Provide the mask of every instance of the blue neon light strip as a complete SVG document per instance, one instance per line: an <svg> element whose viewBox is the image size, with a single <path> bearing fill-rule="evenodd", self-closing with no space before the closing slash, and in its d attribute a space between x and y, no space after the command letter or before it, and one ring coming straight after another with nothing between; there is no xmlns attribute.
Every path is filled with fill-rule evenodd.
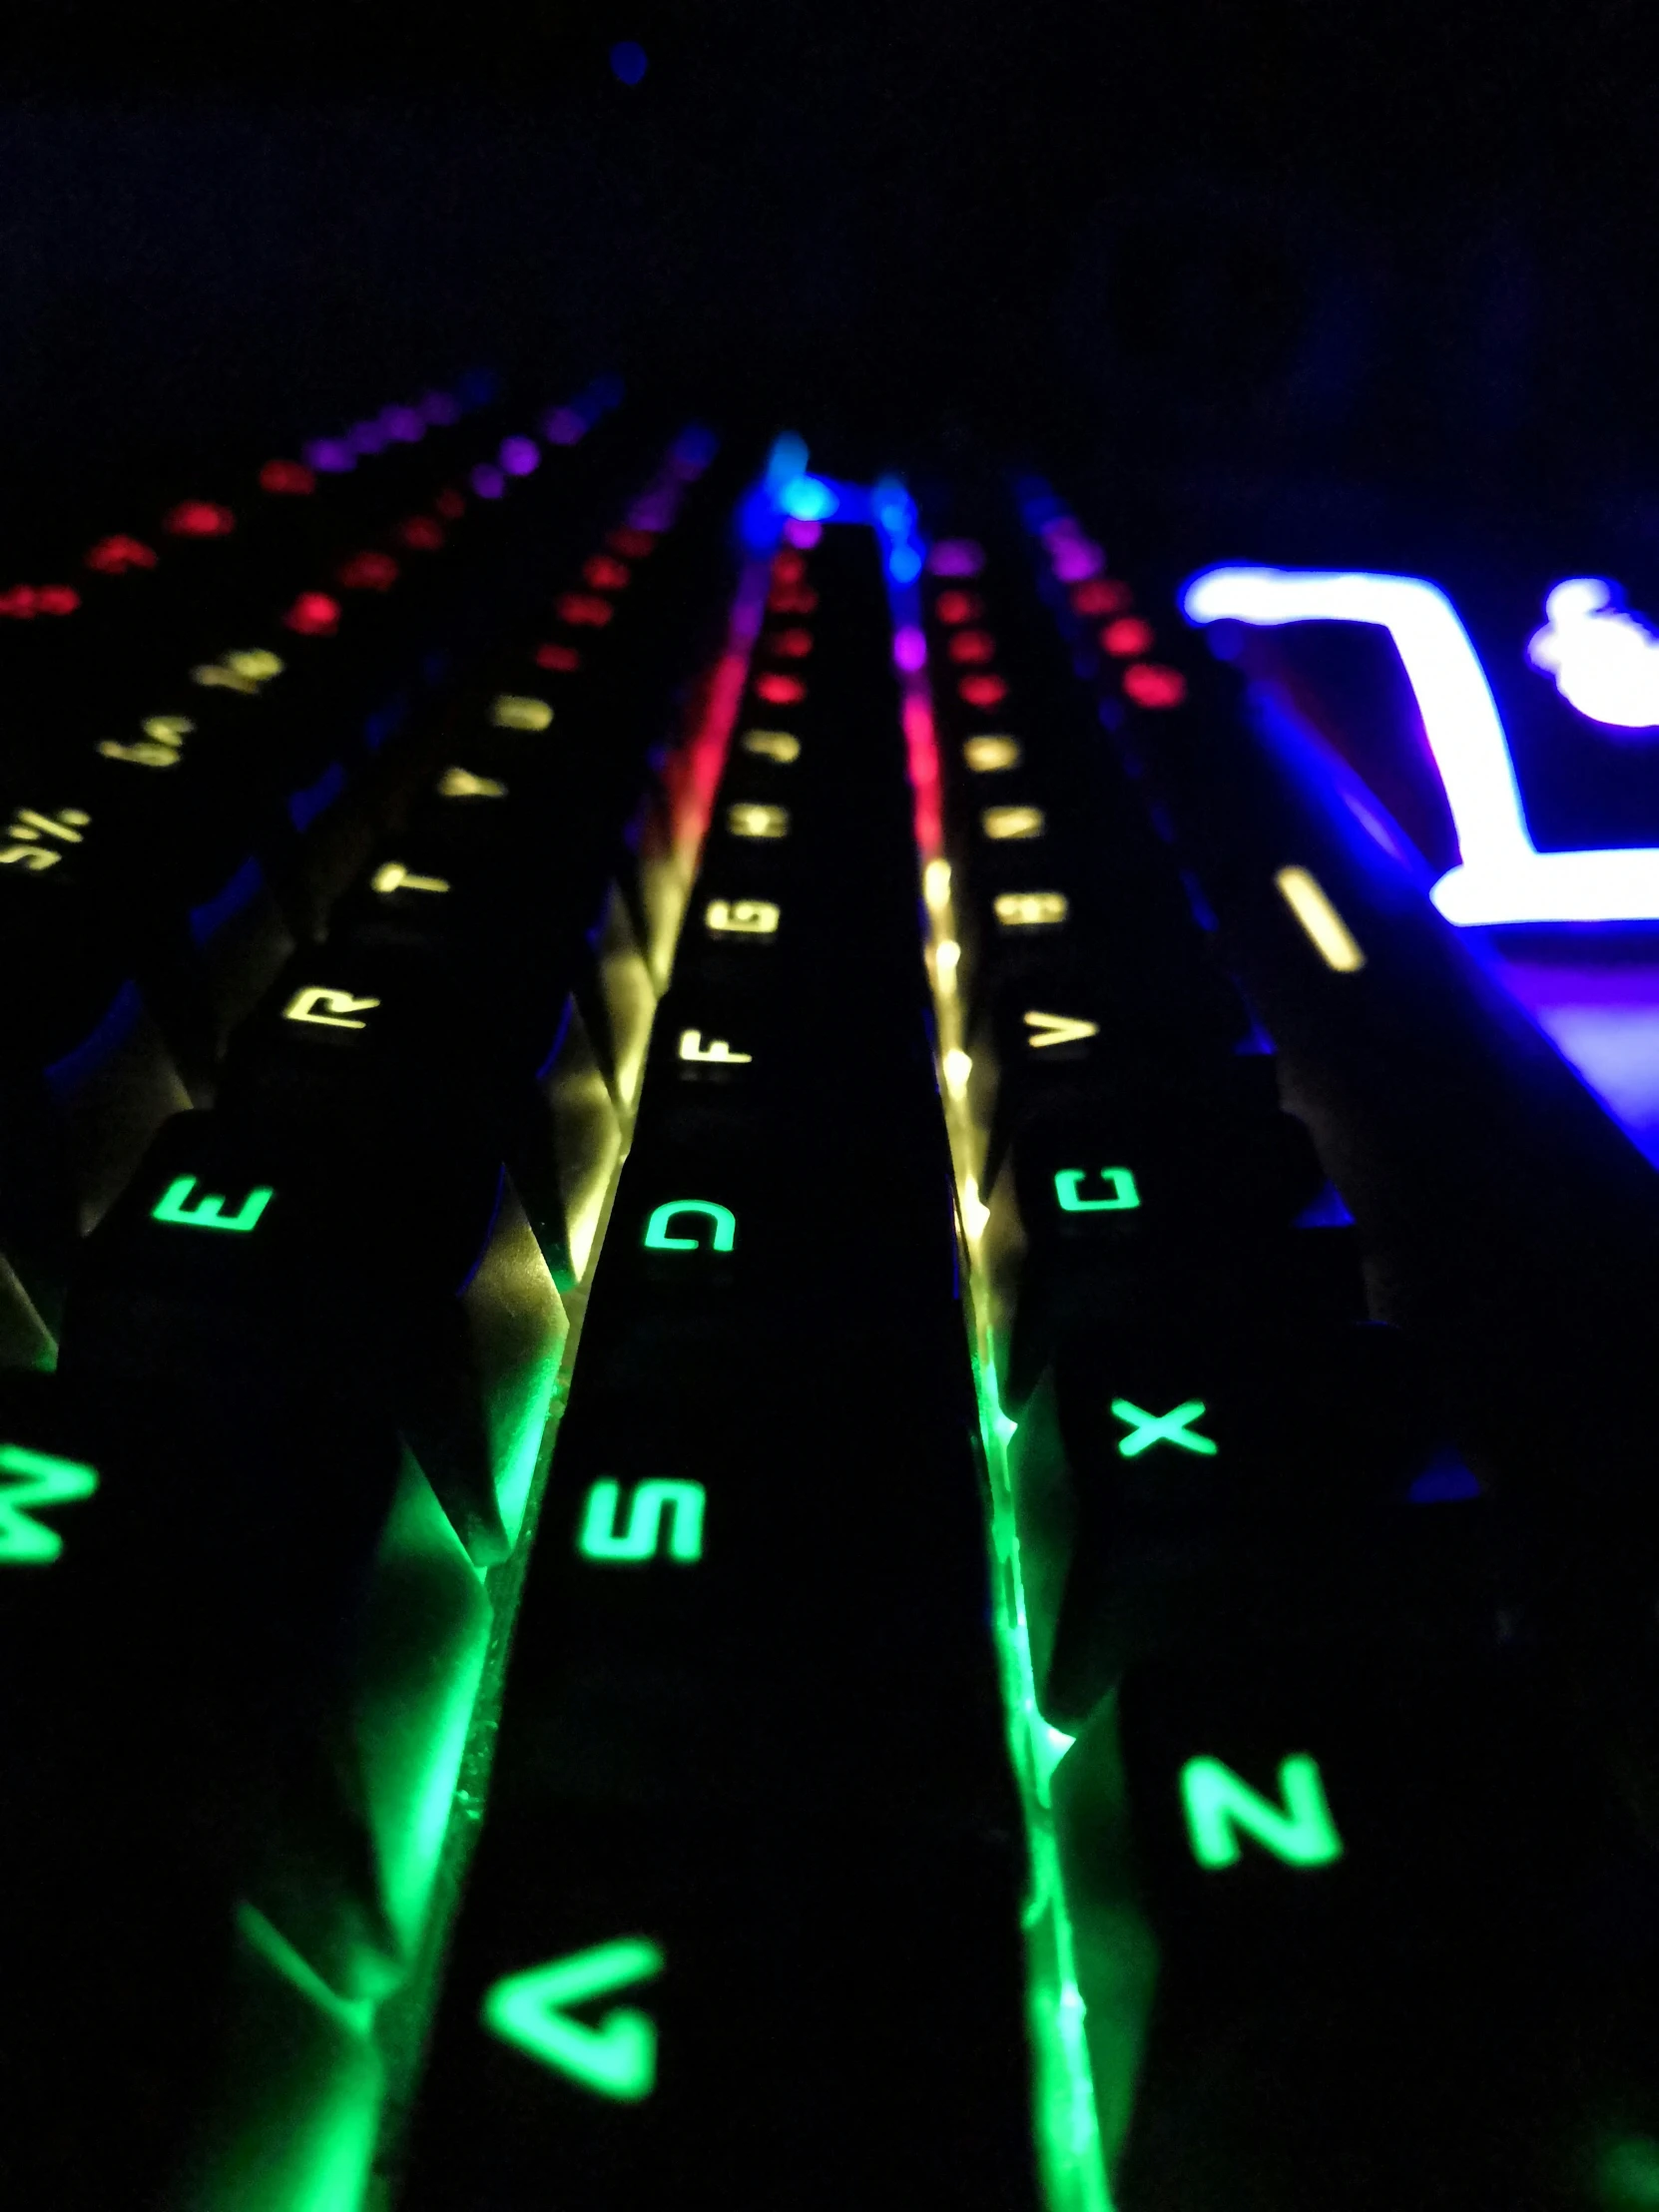
<svg viewBox="0 0 1659 2212"><path fill-rule="evenodd" d="M1374 574L1221 567L1195 578L1183 596L1184 612L1197 624L1228 618L1264 627L1309 620L1368 622L1388 630L1405 668L1457 832L1461 860L1431 887L1433 903L1459 926L1524 922L1632 921L1659 918L1659 848L1647 846L1540 853L1531 840L1502 721L1474 647L1445 594L1421 579Z"/></svg>

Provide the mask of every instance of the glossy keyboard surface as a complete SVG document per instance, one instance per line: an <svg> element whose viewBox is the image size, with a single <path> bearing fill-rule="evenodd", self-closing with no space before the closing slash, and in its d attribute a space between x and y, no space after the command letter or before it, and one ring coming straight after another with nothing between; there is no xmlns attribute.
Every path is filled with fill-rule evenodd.
<svg viewBox="0 0 1659 2212"><path fill-rule="evenodd" d="M0 598L6 1021L0 1070L0 1959L7 2202L230 2212L504 2212L690 2204L1122 2212L1630 2212L1659 2200L1652 1354L1659 1210L1650 1161L1544 1033L1554 937L1459 930L1435 902L1471 833L1407 637L1209 614L1040 483L977 466L865 484L810 474L806 449L627 403L607 380L521 408L476 385L399 405L90 542L74 575ZM1637 955L1574 938L1576 970Z"/></svg>

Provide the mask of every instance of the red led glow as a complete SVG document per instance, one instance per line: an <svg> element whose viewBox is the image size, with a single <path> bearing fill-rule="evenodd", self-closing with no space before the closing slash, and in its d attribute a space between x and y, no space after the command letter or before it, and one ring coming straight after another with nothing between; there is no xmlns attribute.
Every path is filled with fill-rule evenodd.
<svg viewBox="0 0 1659 2212"><path fill-rule="evenodd" d="M775 633L768 642L771 653L778 658L797 660L807 658L813 650L814 644L813 634L807 629L796 627Z"/></svg>
<svg viewBox="0 0 1659 2212"><path fill-rule="evenodd" d="M575 627L603 627L611 622L615 610L607 600L593 595L578 593L567 593L560 596L555 603L556 612L561 620Z"/></svg>
<svg viewBox="0 0 1659 2212"><path fill-rule="evenodd" d="M589 558L584 564L582 573L586 582L596 590L607 591L618 591L626 588L631 579L631 570L625 563L608 555L598 554Z"/></svg>
<svg viewBox="0 0 1659 2212"><path fill-rule="evenodd" d="M350 590L371 590L383 592L391 588L399 574L398 564L390 556L380 552L369 550L352 555L335 570L336 579L343 588Z"/></svg>
<svg viewBox="0 0 1659 2212"><path fill-rule="evenodd" d="M1099 641L1104 650L1114 658L1129 659L1149 652L1154 642L1154 633L1150 624L1140 617L1130 616L1120 618L1104 626L1099 634Z"/></svg>
<svg viewBox="0 0 1659 2212"><path fill-rule="evenodd" d="M817 611L820 602L818 593L809 586L788 584L774 587L769 597L768 610L775 613L809 615Z"/></svg>
<svg viewBox="0 0 1659 2212"><path fill-rule="evenodd" d="M980 708L988 708L998 705L1007 695L1007 685L999 676L987 674L965 676L958 684L959 695L969 705Z"/></svg>
<svg viewBox="0 0 1659 2212"><path fill-rule="evenodd" d="M407 519L398 525L393 533L399 543L413 551L435 551L443 545L445 534L440 523L427 516L415 516Z"/></svg>
<svg viewBox="0 0 1659 2212"><path fill-rule="evenodd" d="M655 532L631 527L619 527L608 534L606 543L615 553L633 560L642 559L651 553L657 541Z"/></svg>
<svg viewBox="0 0 1659 2212"><path fill-rule="evenodd" d="M797 551L785 550L776 555L773 566L774 577L777 582L788 584L800 583L807 573L807 564L803 555Z"/></svg>
<svg viewBox="0 0 1659 2212"><path fill-rule="evenodd" d="M1101 577L1093 577L1075 586L1070 595L1072 607L1080 614L1087 616L1113 615L1127 609L1132 603L1133 595L1129 586L1117 580Z"/></svg>
<svg viewBox="0 0 1659 2212"><path fill-rule="evenodd" d="M1159 664L1137 663L1125 669L1123 677L1123 689L1126 695L1139 706L1150 709L1166 709L1180 706L1187 697L1187 681L1178 671Z"/></svg>
<svg viewBox="0 0 1659 2212"><path fill-rule="evenodd" d="M770 704L780 705L795 704L806 697L806 686L799 678L781 673L767 672L756 678L755 689L758 696Z"/></svg>
<svg viewBox="0 0 1659 2212"><path fill-rule="evenodd" d="M338 602L326 594L308 591L300 593L281 619L290 630L303 635L333 635L337 629L341 610Z"/></svg>
<svg viewBox="0 0 1659 2212"><path fill-rule="evenodd" d="M27 585L19 585L0 593L0 618L31 621L37 614L63 616L74 612L81 604L79 594L67 586L34 587Z"/></svg>
<svg viewBox="0 0 1659 2212"><path fill-rule="evenodd" d="M964 590L951 589L940 592L935 602L935 613L939 621L947 627L978 620L984 612L983 602L978 595Z"/></svg>
<svg viewBox="0 0 1659 2212"><path fill-rule="evenodd" d="M436 512L447 521L457 520L465 511L465 498L458 490L447 488L438 493L433 502Z"/></svg>
<svg viewBox="0 0 1659 2212"><path fill-rule="evenodd" d="M546 643L537 647L534 656L535 664L542 669L566 673L578 670L581 665L581 654L577 648L558 643Z"/></svg>
<svg viewBox="0 0 1659 2212"><path fill-rule="evenodd" d="M313 471L303 464L289 460L274 459L263 465L259 477L261 488L270 493L280 495L305 495L314 492L316 479Z"/></svg>
<svg viewBox="0 0 1659 2212"><path fill-rule="evenodd" d="M235 529L235 516L228 507L203 500L187 500L177 505L163 518L163 529L170 534L193 537L210 537L230 534Z"/></svg>
<svg viewBox="0 0 1659 2212"><path fill-rule="evenodd" d="M949 641L948 650L950 659L959 664L980 665L990 662L994 655L994 641L990 634L980 630L966 629L956 633Z"/></svg>
<svg viewBox="0 0 1659 2212"><path fill-rule="evenodd" d="M134 569L154 569L159 558L152 548L140 541L118 533L100 540L84 555L85 565L96 572L108 574L122 574Z"/></svg>

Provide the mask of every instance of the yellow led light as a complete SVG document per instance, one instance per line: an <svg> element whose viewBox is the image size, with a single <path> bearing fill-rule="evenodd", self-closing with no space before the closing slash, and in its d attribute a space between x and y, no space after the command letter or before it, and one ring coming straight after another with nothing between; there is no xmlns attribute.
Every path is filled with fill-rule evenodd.
<svg viewBox="0 0 1659 2212"><path fill-rule="evenodd" d="M1275 883L1304 930L1329 967L1339 972L1354 972L1366 965L1366 956L1321 885L1311 872L1299 866L1288 866L1276 872Z"/></svg>
<svg viewBox="0 0 1659 2212"><path fill-rule="evenodd" d="M1027 1009L1021 1017L1029 1033L1026 1041L1030 1049L1035 1050L1078 1042L1099 1034L1099 1023L1080 1017L1071 1017Z"/></svg>
<svg viewBox="0 0 1659 2212"><path fill-rule="evenodd" d="M1045 891L1003 892L994 899L994 914L999 925L1005 928L1055 927L1066 922L1070 906L1064 893Z"/></svg>
<svg viewBox="0 0 1659 2212"><path fill-rule="evenodd" d="M283 1019L340 1029L361 1030L367 1025L362 1020L352 1017L377 1007L382 1002L372 997L358 998L345 991L313 985L296 992L283 1010Z"/></svg>
<svg viewBox="0 0 1659 2212"><path fill-rule="evenodd" d="M782 912L777 904L764 900L733 900L715 899L708 902L705 911L706 926L712 934L770 935L777 932Z"/></svg>
<svg viewBox="0 0 1659 2212"><path fill-rule="evenodd" d="M965 1095L972 1068L971 1056L963 1049L952 1047L944 1053L942 1065L944 1081L948 1095L954 1099L959 1099Z"/></svg>
<svg viewBox="0 0 1659 2212"><path fill-rule="evenodd" d="M493 699L489 712L489 719L496 727L533 732L541 731L550 726L554 718L552 706L547 702L535 697L502 694Z"/></svg>
<svg viewBox="0 0 1659 2212"><path fill-rule="evenodd" d="M989 1218L989 1210L980 1200L976 1180L971 1175L962 1179L961 1194L963 1222L968 1238L976 1242L982 1234Z"/></svg>
<svg viewBox="0 0 1659 2212"><path fill-rule="evenodd" d="M437 786L438 795L448 798L482 798L495 799L507 796L507 787L501 781L475 775L459 767L452 766L446 769Z"/></svg>
<svg viewBox="0 0 1659 2212"><path fill-rule="evenodd" d="M961 748L965 765L973 773L991 773L1008 770L1018 765L1022 757L1022 750L1018 742L1007 736L985 735L968 739Z"/></svg>
<svg viewBox="0 0 1659 2212"><path fill-rule="evenodd" d="M943 939L933 949L936 985L941 991L948 992L955 989L960 957L960 945L955 939Z"/></svg>
<svg viewBox="0 0 1659 2212"><path fill-rule="evenodd" d="M728 1065L749 1064L753 1061L753 1054L734 1051L725 1039L712 1038L704 1045L700 1029L688 1028L681 1032L678 1043L678 1057L685 1062Z"/></svg>
<svg viewBox="0 0 1659 2212"><path fill-rule="evenodd" d="M267 649L248 649L228 653L222 656L222 665L235 675L260 683L269 680L283 672L284 663L277 655Z"/></svg>
<svg viewBox="0 0 1659 2212"><path fill-rule="evenodd" d="M787 808L780 806L747 803L730 806L727 815L728 828L733 835L749 838L779 839L789 835L790 818Z"/></svg>
<svg viewBox="0 0 1659 2212"><path fill-rule="evenodd" d="M926 863L923 873L923 887L925 903L931 912L939 912L947 903L950 895L951 873L949 862L941 858L933 858Z"/></svg>
<svg viewBox="0 0 1659 2212"><path fill-rule="evenodd" d="M443 894L451 888L445 879L412 873L399 862L389 861L377 868L370 880L372 889L379 894L388 895L402 889Z"/></svg>
<svg viewBox="0 0 1659 2212"><path fill-rule="evenodd" d="M196 726L190 718L180 715L159 715L146 718L141 726L145 736L160 743L178 744L195 731Z"/></svg>
<svg viewBox="0 0 1659 2212"><path fill-rule="evenodd" d="M740 741L742 749L752 755L767 758L781 765L792 763L799 758L801 750L800 740L788 732L753 729L744 733Z"/></svg>
<svg viewBox="0 0 1659 2212"><path fill-rule="evenodd" d="M980 818L982 830L988 838L998 841L1034 838L1045 833L1045 818L1042 810L1032 806L1002 806L982 810Z"/></svg>
<svg viewBox="0 0 1659 2212"><path fill-rule="evenodd" d="M97 743L95 750L101 757L153 768L169 768L178 764L183 755L172 745L160 743L145 743L123 744L108 740Z"/></svg>
<svg viewBox="0 0 1659 2212"><path fill-rule="evenodd" d="M54 816L48 816L30 808L20 808L8 830L8 835L32 841L44 834L69 843L84 842L80 832L90 822L90 817L79 809L64 809Z"/></svg>

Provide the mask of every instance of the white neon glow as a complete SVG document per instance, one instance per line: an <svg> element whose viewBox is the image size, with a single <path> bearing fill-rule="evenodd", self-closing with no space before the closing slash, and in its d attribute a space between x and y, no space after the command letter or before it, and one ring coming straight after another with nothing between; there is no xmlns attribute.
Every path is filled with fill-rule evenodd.
<svg viewBox="0 0 1659 2212"><path fill-rule="evenodd" d="M1613 586L1600 579L1582 578L1565 580L1552 589L1545 600L1546 624L1528 642L1527 657L1533 666L1553 676L1559 693L1580 713L1593 721L1630 729L1659 728L1659 637L1636 617L1615 608Z"/></svg>
<svg viewBox="0 0 1659 2212"><path fill-rule="evenodd" d="M1434 883L1430 895L1440 912L1457 925L1659 918L1659 848L1639 847L1542 853L1531 842L1504 730L1476 652L1451 604L1437 588L1421 579L1361 573L1309 572L1239 567L1214 569L1195 579L1182 598L1188 618L1201 624L1227 618L1265 627L1315 619L1373 623L1387 630L1406 670L1456 830L1462 860Z"/></svg>

